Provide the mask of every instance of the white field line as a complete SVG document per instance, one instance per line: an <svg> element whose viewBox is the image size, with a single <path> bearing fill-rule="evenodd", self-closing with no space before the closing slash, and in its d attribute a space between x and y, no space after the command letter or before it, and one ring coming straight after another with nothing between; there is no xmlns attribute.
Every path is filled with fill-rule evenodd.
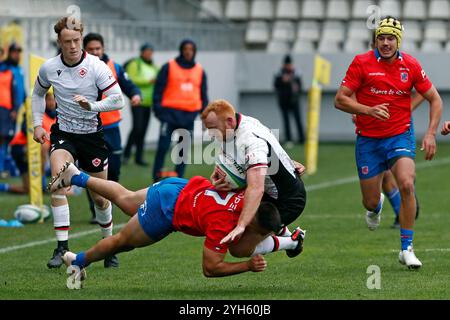
<svg viewBox="0 0 450 320"><path fill-rule="evenodd" d="M351 183L359 181L357 176L349 177L338 179L328 182L320 183L306 187L306 190L309 192L328 188ZM55 238L54 238L44 240L31 242L20 245L13 246L2 248L0 248L0 254L6 253L23 249L41 245L44 245L55 241ZM442 165L446 164L450 164L450 157L441 159L428 162L423 162L416 164L416 169L428 168ZM98 228L93 229L76 233L70 235L69 238L70 239L80 238L100 231ZM114 229L123 227L126 224L121 224L113 227ZM439 250L450 251L450 249L428 249L431 250Z"/></svg>
<svg viewBox="0 0 450 320"><path fill-rule="evenodd" d="M55 238L50 238L52 239L49 239L38 241L31 242L20 245L10 246L11 247L0 248L0 254L32 247L37 246L44 245L50 243L55 242ZM96 228L76 233L69 235L69 239L81 238L82 237L96 233L101 233L101 231L99 227ZM125 224L114 225L113 229L117 229L122 228Z"/></svg>

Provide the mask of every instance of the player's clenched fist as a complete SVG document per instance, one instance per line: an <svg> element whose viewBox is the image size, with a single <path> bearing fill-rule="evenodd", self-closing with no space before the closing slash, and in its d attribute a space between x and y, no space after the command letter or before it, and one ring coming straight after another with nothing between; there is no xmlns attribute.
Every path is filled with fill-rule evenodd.
<svg viewBox="0 0 450 320"><path fill-rule="evenodd" d="M265 270L267 266L267 262L266 261L262 255L258 254L253 257L248 261L249 269L254 272L261 272Z"/></svg>
<svg viewBox="0 0 450 320"><path fill-rule="evenodd" d="M445 121L441 130L441 134L444 135L448 135L446 134L450 133L450 121Z"/></svg>
<svg viewBox="0 0 450 320"><path fill-rule="evenodd" d="M36 126L34 129L33 139L37 142L43 144L47 139L49 142L50 138L48 134L44 128L40 126Z"/></svg>
<svg viewBox="0 0 450 320"><path fill-rule="evenodd" d="M75 95L73 99L76 102L84 109L90 111L91 109L90 105L87 99L83 96L79 95Z"/></svg>

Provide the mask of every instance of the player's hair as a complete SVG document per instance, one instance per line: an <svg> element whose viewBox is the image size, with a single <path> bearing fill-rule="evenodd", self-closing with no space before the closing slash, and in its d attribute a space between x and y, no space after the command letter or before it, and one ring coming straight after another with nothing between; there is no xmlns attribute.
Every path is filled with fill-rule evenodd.
<svg viewBox="0 0 450 320"><path fill-rule="evenodd" d="M227 101L223 99L218 99L220 100L215 100L209 103L208 105L202 113L200 118L204 121L210 112L214 112L220 119L224 120L228 118L229 117L235 117L236 112L235 111L234 107Z"/></svg>
<svg viewBox="0 0 450 320"><path fill-rule="evenodd" d="M275 232L279 232L282 227L281 218L278 210L276 206L272 203L266 201L262 201L257 211L257 222L263 229Z"/></svg>
<svg viewBox="0 0 450 320"><path fill-rule="evenodd" d="M84 47L85 49L89 42L94 41L99 41L101 44L103 48L104 46L104 40L101 34L95 33L88 33L83 39L83 49Z"/></svg>
<svg viewBox="0 0 450 320"><path fill-rule="evenodd" d="M76 19L75 17L69 16L65 16L58 20L56 24L54 26L54 30L55 32L58 36L59 37L62 30L65 29L79 31L82 35L84 27L80 20Z"/></svg>

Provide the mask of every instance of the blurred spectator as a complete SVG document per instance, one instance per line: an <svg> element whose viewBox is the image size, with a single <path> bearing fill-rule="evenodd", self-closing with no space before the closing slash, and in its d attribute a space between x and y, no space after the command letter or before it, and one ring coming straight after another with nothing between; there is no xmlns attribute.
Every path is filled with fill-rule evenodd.
<svg viewBox="0 0 450 320"><path fill-rule="evenodd" d="M131 109L133 118L132 129L128 137L123 157L126 164L131 156L132 147L136 145L135 162L138 165L145 166L149 165L143 160L143 152L145 140L145 137L151 114L152 99L154 87L159 68L153 63L153 45L146 43L140 47L140 56L126 63L126 71L132 81L140 90L142 94L142 100L141 104L133 105Z"/></svg>
<svg viewBox="0 0 450 320"><path fill-rule="evenodd" d="M7 58L5 61L0 62L0 175L5 176L5 161L10 158L8 151L8 144L14 135L17 113L20 107L25 101L26 95L24 77L21 66L19 65L22 49L17 43L13 43L9 46Z"/></svg>
<svg viewBox="0 0 450 320"><path fill-rule="evenodd" d="M292 144L292 137L290 123L289 119L291 114L293 114L297 128L298 134L298 142L302 144L304 143L305 139L302 122L300 107L300 97L302 89L302 84L301 77L296 72L290 56L286 55L283 62L283 65L280 71L275 77L274 86L276 90L279 106L281 110L285 131L285 142Z"/></svg>
<svg viewBox="0 0 450 320"><path fill-rule="evenodd" d="M29 188L28 160L27 151L27 139L26 130L27 126L25 112L24 115L24 120L22 123L21 129L16 133L10 143L12 157L21 175L22 183L20 184L16 184L0 183L0 192L7 192L15 194L29 194ZM46 108L43 119L43 127L49 134L51 126L56 120L56 110L55 112L56 104L53 94L47 92L46 99ZM41 145L42 187L44 192L46 189L46 182L45 169L47 164L49 164L50 141L47 141Z"/></svg>
<svg viewBox="0 0 450 320"><path fill-rule="evenodd" d="M195 58L197 49L194 42L186 39L182 41L179 47L179 56L165 64L158 74L153 97L154 113L161 123L159 141L153 171L153 179L156 181L161 179L165 156L170 147L171 141L172 133L178 129L184 129L188 131L191 137L194 125L194 121L197 116L208 104L207 87L207 78L205 72L200 64L195 62ZM185 156L182 148L179 153L180 158L182 159L181 163L176 164L175 170L178 177L183 177L185 169ZM181 134L179 142L184 141Z"/></svg>
<svg viewBox="0 0 450 320"><path fill-rule="evenodd" d="M100 34L94 33L88 33L83 39L83 46L85 51L100 58L111 70L121 89L130 100L132 108L137 107L141 104L141 91L133 82L129 80L127 75L122 67L110 58L104 51L104 39ZM120 109L115 111L101 112L100 117L102 123L105 141L109 152L108 157L108 180L118 182L120 174L122 151L122 144L119 124L122 118ZM95 215L94 203L88 192L87 194L92 215L91 223L97 223ZM103 96L98 97L103 99Z"/></svg>

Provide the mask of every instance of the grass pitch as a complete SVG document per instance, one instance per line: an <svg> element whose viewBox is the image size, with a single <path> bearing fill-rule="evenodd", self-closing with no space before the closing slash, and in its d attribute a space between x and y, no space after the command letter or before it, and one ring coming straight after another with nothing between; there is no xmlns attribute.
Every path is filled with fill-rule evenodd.
<svg viewBox="0 0 450 320"><path fill-rule="evenodd" d="M450 164L450 144L440 143L435 160L425 163L421 151L417 157L417 191L422 212L417 223L414 243L416 254L423 263L422 269L411 272L397 262L400 245L399 230L390 229L394 216L388 201L385 202L381 225L377 231L371 232L366 228L355 166L353 144L324 144L320 146L319 169L316 175L303 178L308 191L307 206L300 218L290 228L298 225L307 230L304 253L291 260L282 252L267 255L268 269L261 273L246 273L225 278L208 279L203 276L201 266L203 239L175 233L155 245L119 255L120 269L104 269L101 261L87 268L88 276L84 290L74 291L66 289L65 267L55 270L47 269L46 264L55 247L54 233L51 221L41 224L35 224L16 229L0 228L0 300L15 299L133 299L289 299L450 299L449 267L450 263L450 235L447 231L450 224L450 216L447 211L450 188L447 177ZM68 198L71 211L71 234L78 237L69 241L70 249L75 252L87 249L100 239L100 228L87 224L90 217L85 192L80 195ZM121 183L133 190L145 187L151 182L151 169L128 165L122 167ZM28 203L28 197L0 194L0 219L11 219L13 211L19 204ZM381 273L381 289L368 289L367 282L371 275L369 266L378 266ZM185 176L201 175L209 177L212 166L190 165ZM304 162L303 147L295 146L290 152L294 159ZM115 207L114 222L116 226L126 222L127 217ZM153 154L149 153L146 160L153 160ZM239 260L227 256L230 261ZM44 201L49 204L48 194Z"/></svg>

